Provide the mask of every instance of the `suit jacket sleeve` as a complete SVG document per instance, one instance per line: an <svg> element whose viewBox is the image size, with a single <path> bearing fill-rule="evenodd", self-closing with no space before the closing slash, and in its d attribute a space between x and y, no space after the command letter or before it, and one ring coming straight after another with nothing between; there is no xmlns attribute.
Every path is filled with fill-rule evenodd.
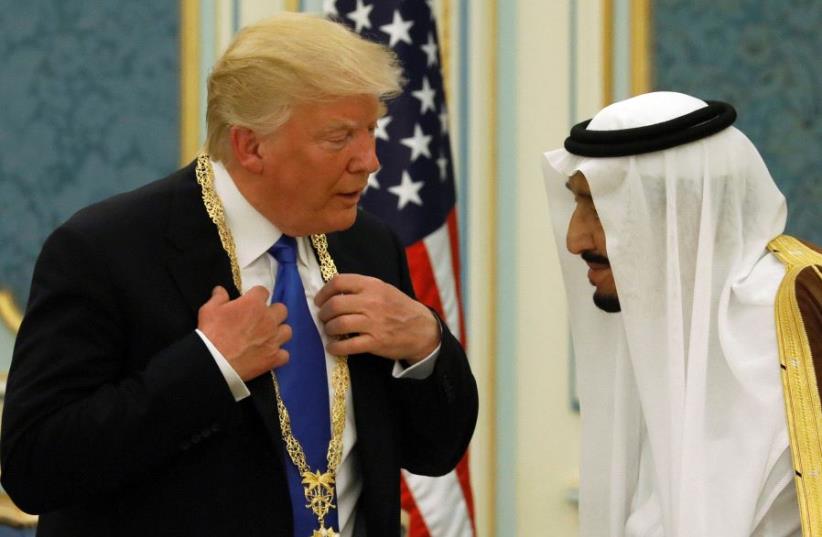
<svg viewBox="0 0 822 537"><path fill-rule="evenodd" d="M48 238L35 268L29 305L17 339L6 396L2 427L2 483L13 499L25 511L40 514L116 490L164 463L189 446L192 439L213 429L222 410L234 403L229 390L202 341L193 331L153 355L141 358L142 369L129 368L127 363L135 359L127 342L142 336L130 333L124 318L124 305L118 304L116 284L88 233L68 223Z"/></svg>
<svg viewBox="0 0 822 537"><path fill-rule="evenodd" d="M433 372L427 379L393 379L395 395L400 416L401 432L402 466L413 473L434 476L446 474L454 468L465 453L474 430L478 411L478 396L476 384L463 348L442 320L438 317L442 332L441 349ZM394 235L400 258L400 278L402 290L414 298L414 292L404 251Z"/></svg>

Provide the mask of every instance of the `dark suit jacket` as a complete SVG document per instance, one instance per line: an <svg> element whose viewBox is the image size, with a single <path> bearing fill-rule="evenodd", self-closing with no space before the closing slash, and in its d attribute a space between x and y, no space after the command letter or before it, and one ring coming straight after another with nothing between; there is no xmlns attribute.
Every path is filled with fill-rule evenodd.
<svg viewBox="0 0 822 537"><path fill-rule="evenodd" d="M41 514L38 536L132 536L292 536L292 520L283 464L283 450L271 382L266 374L248 383L252 396L236 403L206 347L194 332L199 309L217 283L234 292L228 260L204 208L191 165L162 180L82 210L48 237L37 263L27 311L18 336L8 383L2 427L2 484L24 511ZM434 476L450 471L464 454L475 425L478 401L475 383L460 343L444 328L441 352L433 374L426 380L393 379L391 361L370 355L351 356L349 361L358 440L357 445L363 486L357 522L364 520L369 537L399 536L399 468ZM385 225L361 211L352 229L328 235L330 251L340 271L372 275L413 294L403 248Z"/></svg>

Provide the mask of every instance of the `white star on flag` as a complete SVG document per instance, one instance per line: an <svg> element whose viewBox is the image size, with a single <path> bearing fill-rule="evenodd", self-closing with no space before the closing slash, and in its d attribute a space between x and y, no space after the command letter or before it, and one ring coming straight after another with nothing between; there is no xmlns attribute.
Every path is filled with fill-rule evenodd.
<svg viewBox="0 0 822 537"><path fill-rule="evenodd" d="M410 201L422 207L423 203L419 195L419 190L423 187L424 183L423 181L416 182L412 180L408 172L403 170L401 183L387 190L398 197L398 210L403 209Z"/></svg>
<svg viewBox="0 0 822 537"><path fill-rule="evenodd" d="M359 34L363 28L370 29L372 27L369 15L374 6L372 5L364 5L362 0L357 0L357 5L356 9L347 15L347 18L351 20L355 23L355 31Z"/></svg>
<svg viewBox="0 0 822 537"><path fill-rule="evenodd" d="M438 48L433 36L430 32L428 35L428 43L421 45L421 49L424 51L427 56L427 66L430 67L437 63L437 54Z"/></svg>
<svg viewBox="0 0 822 537"><path fill-rule="evenodd" d="M402 41L408 44L412 44L412 41L409 32L414 23L413 21L407 21L403 20L398 10L395 10L392 23L380 27L381 31L390 35L389 46L393 48L398 42Z"/></svg>
<svg viewBox="0 0 822 537"><path fill-rule="evenodd" d="M385 116L378 119L377 124L375 131L375 138L381 139L385 141L389 141L389 137L387 133L386 129L388 125L392 120L392 116Z"/></svg>
<svg viewBox="0 0 822 537"><path fill-rule="evenodd" d="M336 0L323 0L323 12L330 15L339 16L339 14L336 8Z"/></svg>
<svg viewBox="0 0 822 537"><path fill-rule="evenodd" d="M439 117L440 122L441 126L441 134L445 134L448 133L448 116L446 108L445 109L444 105L440 112Z"/></svg>
<svg viewBox="0 0 822 537"><path fill-rule="evenodd" d="M369 174L366 186L365 187L362 192L365 194L369 188L379 189L380 185L377 179L377 174L379 173L379 169L376 172Z"/></svg>
<svg viewBox="0 0 822 537"><path fill-rule="evenodd" d="M420 113L423 114L429 109L433 111L435 110L435 104L434 102L436 94L436 90L431 87L427 77L423 77L422 89L411 92L414 97L420 101L421 107Z"/></svg>
<svg viewBox="0 0 822 537"><path fill-rule="evenodd" d="M436 161L439 168L440 176L440 181L445 181L447 178L447 169L448 159L444 157L439 157Z"/></svg>
<svg viewBox="0 0 822 537"><path fill-rule="evenodd" d="M425 135L418 122L414 129L414 134L412 137L401 139L401 143L411 149L411 157L410 159L413 163L421 154L429 158L431 157L429 145L433 136Z"/></svg>

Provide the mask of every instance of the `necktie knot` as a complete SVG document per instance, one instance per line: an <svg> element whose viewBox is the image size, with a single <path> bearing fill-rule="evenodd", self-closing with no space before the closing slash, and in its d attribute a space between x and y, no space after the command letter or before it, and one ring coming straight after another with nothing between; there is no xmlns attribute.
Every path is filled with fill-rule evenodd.
<svg viewBox="0 0 822 537"><path fill-rule="evenodd" d="M268 251L280 264L295 264L297 257L297 244L295 238L284 234L280 238Z"/></svg>

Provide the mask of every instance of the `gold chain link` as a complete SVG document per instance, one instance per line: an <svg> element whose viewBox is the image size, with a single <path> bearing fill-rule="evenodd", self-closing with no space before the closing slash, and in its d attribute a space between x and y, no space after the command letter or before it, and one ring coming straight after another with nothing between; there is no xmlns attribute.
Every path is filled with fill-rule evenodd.
<svg viewBox="0 0 822 537"><path fill-rule="evenodd" d="M320 525L320 532L326 531L325 535L336 535L331 528L325 528L324 519L329 511L334 508L334 485L337 469L342 459L343 443L343 435L346 418L346 395L350 386L350 379L346 356L335 356L336 363L332 376L333 398L331 414L331 423L332 433L327 452L327 471L323 473L311 471L300 443L293 433L289 414L281 395L275 371L271 371L272 382L275 390L277 408L282 436L290 459L299 471L302 478L307 505L317 517ZM224 209L214 187L214 176L210 158L206 153L197 156L196 173L197 181L201 188L204 206L210 218L217 228L222 246L229 258L234 285L242 294L242 284L234 240L230 230L226 224ZM328 251L327 237L323 234L310 235L311 243L318 257L323 281L327 283L337 274L337 268ZM317 501L318 489L326 494Z"/></svg>
<svg viewBox="0 0 822 537"><path fill-rule="evenodd" d="M233 282L238 292L242 294L241 279L238 263L235 244L232 233L225 223L224 209L214 187L214 177L209 155L203 153L197 156L196 175L197 181L201 188L203 202L208 215L216 226L222 246L230 259Z"/></svg>

